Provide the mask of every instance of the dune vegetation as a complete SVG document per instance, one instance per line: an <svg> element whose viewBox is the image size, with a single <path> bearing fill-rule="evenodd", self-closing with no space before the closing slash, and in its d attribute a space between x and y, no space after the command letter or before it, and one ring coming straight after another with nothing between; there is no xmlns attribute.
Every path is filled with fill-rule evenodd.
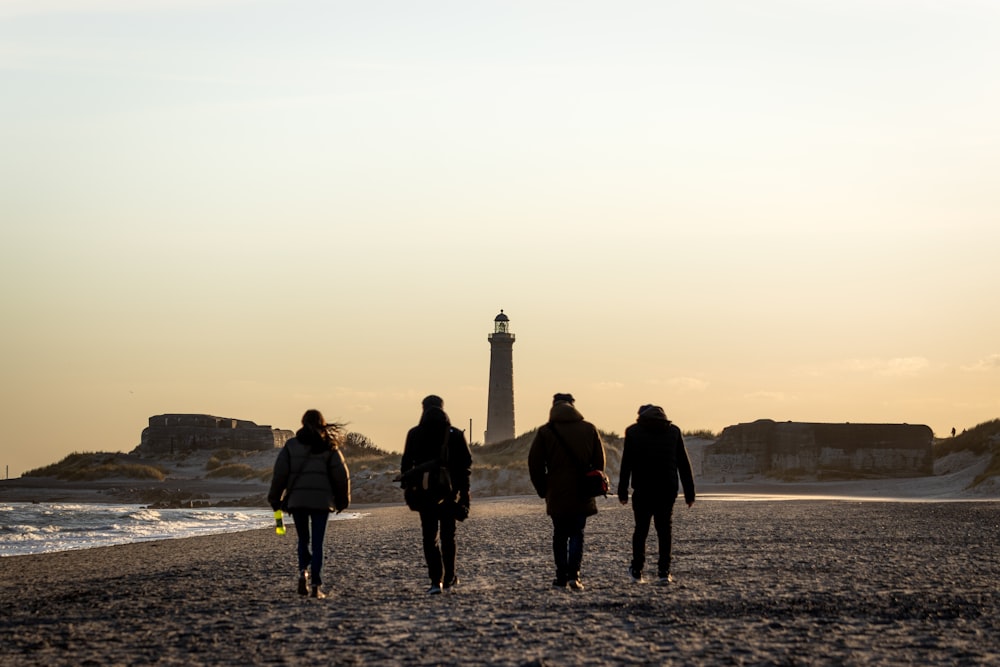
<svg viewBox="0 0 1000 667"><path fill-rule="evenodd" d="M111 478L118 478L163 480L166 476L165 470L159 466L130 461L124 454L110 452L74 452L58 462L26 472L23 477L52 477L68 481L90 481Z"/></svg>
<svg viewBox="0 0 1000 667"><path fill-rule="evenodd" d="M229 448L214 450L205 465L207 479L220 479L227 478L251 481L266 481L270 479L272 471L272 467L256 468L238 460L260 454L256 451L246 451Z"/></svg>
<svg viewBox="0 0 1000 667"><path fill-rule="evenodd" d="M398 467L401 456L401 453L393 453L377 447L371 439L361 433L348 432L340 449L345 457L352 465L359 465L364 468L371 469L384 469Z"/></svg>
<svg viewBox="0 0 1000 667"><path fill-rule="evenodd" d="M206 473L205 477L210 479L229 478L233 478L242 480L247 479L262 479L263 470L258 470L244 463L230 463L217 466L211 469ZM270 478L271 470L267 469L268 480Z"/></svg>
<svg viewBox="0 0 1000 667"><path fill-rule="evenodd" d="M934 458L939 458L958 452L967 451L977 455L989 455L990 458L985 470L973 480L971 487L977 486L989 478L1000 476L1000 419L995 419L978 425L959 434L952 438L944 439L934 445Z"/></svg>
<svg viewBox="0 0 1000 667"><path fill-rule="evenodd" d="M26 472L24 477L52 477L67 481L89 481L117 478L163 481L173 474L162 464L119 452L74 452L58 462ZM513 439L487 445L472 442L475 477L481 481L483 486L499 493L531 493L527 475L527 456L537 429L533 429ZM977 425L953 437L939 440L934 444L933 453L935 460L961 451L988 458L988 464L970 485L974 487L991 478L1000 477L1000 418ZM399 470L401 453L387 451L378 447L367 437L358 433L348 432L341 448L360 487L367 480L374 482ZM205 454L210 456L204 464L204 478L268 482L272 475L273 459L262 467L261 451L244 451L236 449L219 449ZM600 431L607 455L607 472L613 475L619 469L623 440L618 433ZM718 436L707 429L684 432L685 439L715 440ZM185 459L192 452L185 452Z"/></svg>

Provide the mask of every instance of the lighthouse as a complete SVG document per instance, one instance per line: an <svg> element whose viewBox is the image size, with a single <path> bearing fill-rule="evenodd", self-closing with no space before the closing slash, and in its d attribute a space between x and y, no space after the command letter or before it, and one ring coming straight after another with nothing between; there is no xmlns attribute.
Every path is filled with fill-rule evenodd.
<svg viewBox="0 0 1000 667"><path fill-rule="evenodd" d="M487 424L484 441L485 445L515 438L512 349L516 337L509 330L509 319L502 311L494 318L494 332L488 336L491 349L489 381Z"/></svg>

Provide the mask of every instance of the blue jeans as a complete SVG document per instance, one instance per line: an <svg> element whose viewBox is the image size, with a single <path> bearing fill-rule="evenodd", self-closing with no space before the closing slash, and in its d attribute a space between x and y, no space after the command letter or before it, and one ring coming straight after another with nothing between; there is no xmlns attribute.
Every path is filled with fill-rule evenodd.
<svg viewBox="0 0 1000 667"><path fill-rule="evenodd" d="M323 546L328 519L330 514L329 510L315 510L295 509L291 511L298 538L298 567L300 572L310 568L311 584L318 587L322 584L321 575L321 570L323 562Z"/></svg>
<svg viewBox="0 0 1000 667"><path fill-rule="evenodd" d="M583 553L584 533L587 518L585 514L573 515L552 516L553 528L553 550L558 582L563 583L572 580L579 579Z"/></svg>

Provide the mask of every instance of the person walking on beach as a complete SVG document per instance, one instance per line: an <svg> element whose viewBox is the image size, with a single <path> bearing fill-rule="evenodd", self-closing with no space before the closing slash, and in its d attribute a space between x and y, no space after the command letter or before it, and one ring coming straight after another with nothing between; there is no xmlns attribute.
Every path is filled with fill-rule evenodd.
<svg viewBox="0 0 1000 667"><path fill-rule="evenodd" d="M553 550L556 570L555 587L582 590L581 570L586 520L597 513L596 500L582 492L582 476L588 470L603 470L606 462L604 447L597 429L583 417L575 407L572 394L554 394L548 422L539 428L530 447L528 461L530 479L538 495L546 500L546 510L553 523Z"/></svg>
<svg viewBox="0 0 1000 667"><path fill-rule="evenodd" d="M632 560L628 571L634 581L642 583L646 545L651 519L654 523L659 547L657 570L659 579L663 584L673 582L671 571L672 511L679 490L678 477L683 488L686 503L690 508L695 501L695 490L691 464L680 429L668 419L661 407L653 405L644 405L639 408L637 422L626 428L617 494L622 505L628 504L630 483L633 490L632 503L635 525L632 540Z"/></svg>
<svg viewBox="0 0 1000 667"><path fill-rule="evenodd" d="M321 590L324 540L330 511L340 512L348 508L350 501L350 480L349 469L339 448L343 438L343 425L329 424L317 409L304 412L302 426L280 451L275 462L268 498L272 510L287 509L292 515L297 534L298 580L298 594L323 599L326 594Z"/></svg>
<svg viewBox="0 0 1000 667"><path fill-rule="evenodd" d="M430 580L429 594L438 594L457 585L459 581L456 571L457 546L456 541L457 522L467 518L470 506L470 478L472 462L471 453L463 433L451 426L449 418L443 409L443 399L432 394L422 400L423 411L418 425L408 430L401 462L401 478L405 489L409 486L407 504L415 511L419 512L422 534L422 546ZM414 478L423 480L415 487L409 480Z"/></svg>

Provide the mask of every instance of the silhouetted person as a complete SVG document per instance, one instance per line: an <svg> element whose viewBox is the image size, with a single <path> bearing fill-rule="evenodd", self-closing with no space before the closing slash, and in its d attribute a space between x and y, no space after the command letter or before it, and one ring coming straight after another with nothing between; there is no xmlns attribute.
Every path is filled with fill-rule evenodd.
<svg viewBox="0 0 1000 667"><path fill-rule="evenodd" d="M603 470L605 465L605 451L597 429L574 407L574 399L571 394L554 394L548 422L539 428L529 450L528 464L531 481L538 495L546 500L546 510L553 523L553 550L556 572L553 586L565 589L567 585L576 590L582 590L581 570L586 520L597 513L596 500L583 492L582 477L587 470Z"/></svg>
<svg viewBox="0 0 1000 667"><path fill-rule="evenodd" d="M342 443L343 429L341 424L328 424L319 410L309 410L302 416L302 427L285 443L275 462L268 500L273 510L284 508L291 513L297 533L298 579L298 594L323 599L321 571L323 562L323 545L330 512L346 510L350 502L350 483L349 470L339 447Z"/></svg>
<svg viewBox="0 0 1000 667"><path fill-rule="evenodd" d="M628 571L635 582L642 582L646 545L651 519L654 523L658 539L658 577L663 584L673 581L671 572L672 510L679 491L678 476L683 487L685 500L689 508L695 501L695 490L691 465L680 429L668 420L662 408L654 405L644 405L639 408L637 422L626 429L625 434L618 491L619 500L623 506L628 503L630 481L633 490L632 501L635 525L632 541L632 560Z"/></svg>
<svg viewBox="0 0 1000 667"><path fill-rule="evenodd" d="M437 594L456 585L459 581L456 572L456 522L467 517L470 505L470 477L472 462L471 453L462 432L452 427L443 407L443 400L437 396L431 395L422 400L423 411L419 424L407 432L400 470L404 476L408 471L417 472L423 464L429 464L426 488L415 498L408 498L408 505L420 514L423 550L431 583L427 593ZM449 488L442 488L435 484L441 480L435 476L441 465L448 470ZM440 546L438 540L440 530Z"/></svg>

